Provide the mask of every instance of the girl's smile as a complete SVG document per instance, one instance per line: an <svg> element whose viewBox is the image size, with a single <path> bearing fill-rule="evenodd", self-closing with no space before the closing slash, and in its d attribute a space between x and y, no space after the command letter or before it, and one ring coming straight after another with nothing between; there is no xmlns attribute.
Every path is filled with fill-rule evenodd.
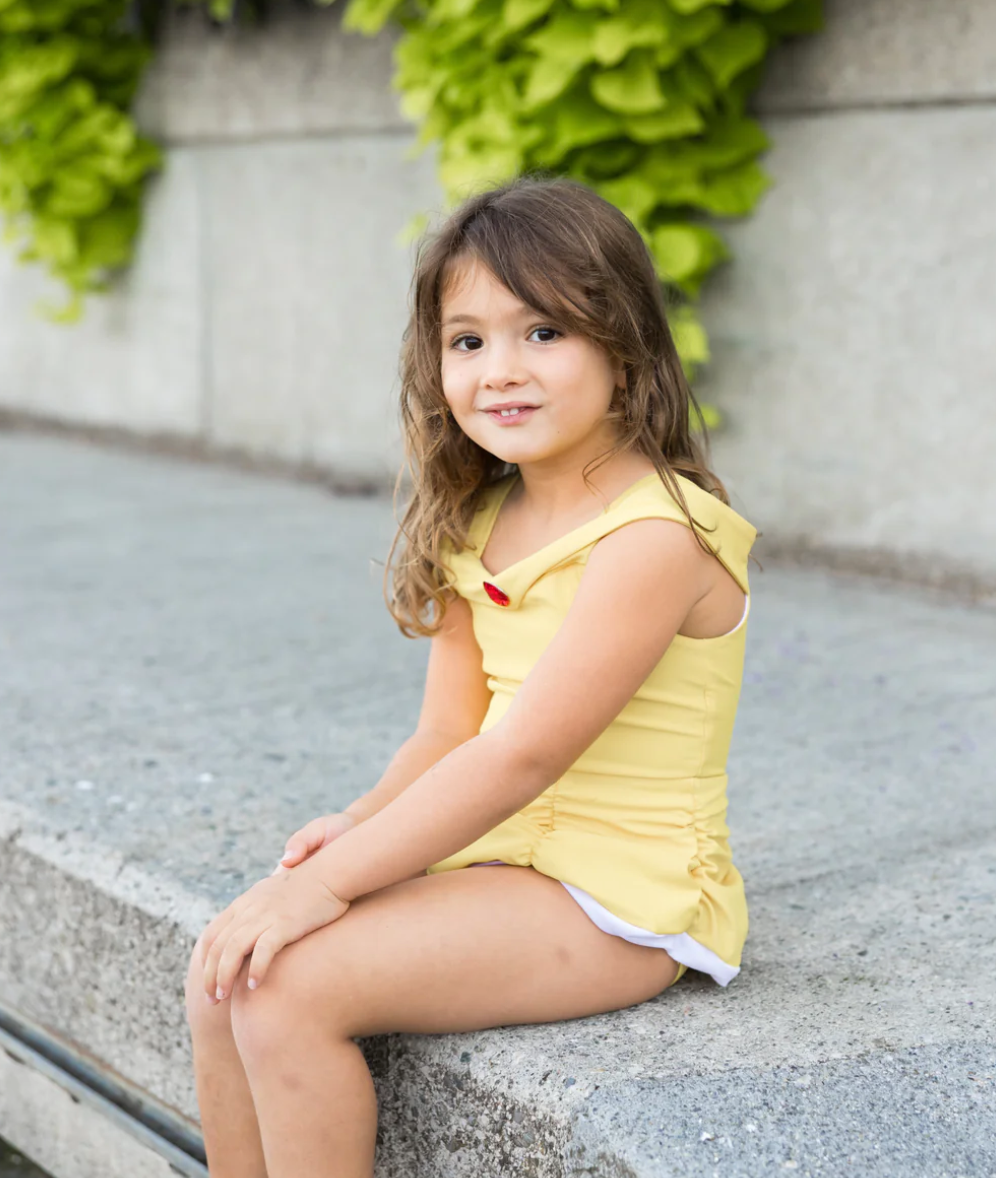
<svg viewBox="0 0 996 1178"><path fill-rule="evenodd" d="M539 407L523 407L519 408L496 410L486 410L486 415L492 418L495 422L503 427L520 423L528 419L537 412Z"/></svg>

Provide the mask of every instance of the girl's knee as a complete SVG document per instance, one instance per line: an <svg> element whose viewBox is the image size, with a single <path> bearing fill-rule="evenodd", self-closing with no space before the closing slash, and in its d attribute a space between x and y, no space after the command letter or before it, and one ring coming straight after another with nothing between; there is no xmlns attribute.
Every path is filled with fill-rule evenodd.
<svg viewBox="0 0 996 1178"><path fill-rule="evenodd" d="M248 987L248 957L236 979L230 998L232 1027L241 1054L262 1061L275 1054L280 1055L301 1049L301 1045L312 1043L317 1033L337 1033L335 1010L345 1015L351 998L362 985L349 966L348 958L340 958L335 972L321 966L314 953L301 941L285 947L273 960L261 985L252 991Z"/></svg>
<svg viewBox="0 0 996 1178"><path fill-rule="evenodd" d="M236 979L231 995L222 1005L229 1006L232 1031L241 1056L248 1065L254 1062L264 1063L276 1053L299 1050L302 1042L301 1036L307 1037L308 1012L306 1004L291 996L286 986L280 986L272 976L268 976L257 990L248 990L248 969L246 964Z"/></svg>

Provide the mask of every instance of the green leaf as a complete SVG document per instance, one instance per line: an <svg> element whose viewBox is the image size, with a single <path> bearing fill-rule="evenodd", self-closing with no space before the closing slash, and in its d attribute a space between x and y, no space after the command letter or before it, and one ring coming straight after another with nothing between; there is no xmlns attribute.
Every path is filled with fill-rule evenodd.
<svg viewBox="0 0 996 1178"><path fill-rule="evenodd" d="M645 50L635 50L628 57L623 65L614 69L596 72L590 82L592 94L607 109L628 115L648 113L662 108L666 101L660 85L658 72L651 54Z"/></svg>
<svg viewBox="0 0 996 1178"><path fill-rule="evenodd" d="M706 427L710 431L717 430L725 424L725 417L721 410L711 403L702 401L697 403ZM701 432L698 416L689 405L692 432L697 433Z"/></svg>
<svg viewBox="0 0 996 1178"><path fill-rule="evenodd" d="M726 90L720 94L718 105L728 117L743 117L746 111L749 98L761 82L764 72L765 62L762 60L745 70L734 79Z"/></svg>
<svg viewBox="0 0 996 1178"><path fill-rule="evenodd" d="M768 36L762 24L753 18L746 18L727 25L696 49L696 53L721 88L727 87L738 74L763 58L768 45Z"/></svg>
<svg viewBox="0 0 996 1178"><path fill-rule="evenodd" d="M546 123L546 140L534 153L537 162L551 164L561 160L572 150L618 136L624 129L623 120L597 103L586 90L578 85L570 94L551 108Z"/></svg>
<svg viewBox="0 0 996 1178"><path fill-rule="evenodd" d="M593 13L567 10L560 12L537 30L524 38L522 44L541 58L549 61L572 62L576 71L589 62L594 61L594 35L601 18Z"/></svg>
<svg viewBox="0 0 996 1178"><path fill-rule="evenodd" d="M688 104L669 104L664 110L648 114L631 116L625 120L624 127L630 137L640 143L656 143L664 139L680 138L700 132L705 126L705 120L694 107Z"/></svg>
<svg viewBox="0 0 996 1178"><path fill-rule="evenodd" d="M54 177L50 192L44 202L44 212L52 217L77 219L91 216L105 209L112 199L113 191L110 184L100 176L81 166L61 169Z"/></svg>
<svg viewBox="0 0 996 1178"><path fill-rule="evenodd" d="M732 255L724 241L712 230L700 224L668 224L659 227L651 233L655 258L669 277L679 282L702 274Z"/></svg>
<svg viewBox="0 0 996 1178"><path fill-rule="evenodd" d="M97 150L123 155L132 150L136 143L136 130L134 124L126 114L106 104L100 104L71 123L57 141L56 147L59 159L66 161L83 152Z"/></svg>
<svg viewBox="0 0 996 1178"><path fill-rule="evenodd" d="M83 222L80 228L80 240L79 261L86 270L111 268L125 265L130 259L140 220L138 208L134 205L117 205Z"/></svg>
<svg viewBox="0 0 996 1178"><path fill-rule="evenodd" d="M629 170L639 157L641 150L637 144L624 140L615 140L614 142L602 143L583 149L576 154L574 163L593 181L612 178Z"/></svg>
<svg viewBox="0 0 996 1178"><path fill-rule="evenodd" d="M349 0L343 15L342 26L346 31L355 31L370 35L375 34L381 30L403 0Z"/></svg>
<svg viewBox="0 0 996 1178"><path fill-rule="evenodd" d="M464 21L471 16L480 0L433 0L432 4L427 8L425 18L426 24L430 27L446 25Z"/></svg>
<svg viewBox="0 0 996 1178"><path fill-rule="evenodd" d="M716 7L707 7L698 12L680 16L672 12L665 11L673 39L684 48L692 48L706 40L722 27L726 19L723 13Z"/></svg>
<svg viewBox="0 0 996 1178"><path fill-rule="evenodd" d="M697 297L704 279L719 264L732 256L724 241L714 231L700 224L666 224L651 232L651 250L660 278L677 284L688 296Z"/></svg>
<svg viewBox="0 0 996 1178"><path fill-rule="evenodd" d="M35 312L41 316L56 324L63 325L71 325L80 321L83 317L84 303L79 291L73 290L69 299L62 308L57 308L51 303L44 300L37 300L34 305Z"/></svg>
<svg viewBox="0 0 996 1178"><path fill-rule="evenodd" d="M624 59L631 50L638 48L656 48L670 42L671 36L665 12L659 0L628 0L618 13L599 22L594 31L594 56L601 65L615 65Z"/></svg>
<svg viewBox="0 0 996 1178"><path fill-rule="evenodd" d="M438 171L440 181L448 199L454 202L513 177L521 171L523 163L521 152L515 147L502 148L498 147L486 152L442 154Z"/></svg>
<svg viewBox="0 0 996 1178"><path fill-rule="evenodd" d="M667 0L668 3L672 10L679 14L684 15L695 14L708 7L719 4L728 6L733 0Z"/></svg>
<svg viewBox="0 0 996 1178"><path fill-rule="evenodd" d="M599 182L592 185L603 198L620 208L635 222L641 222L656 205L659 199L658 192L651 182L636 170L624 176Z"/></svg>
<svg viewBox="0 0 996 1178"><path fill-rule="evenodd" d="M710 121L706 134L684 145L683 150L687 159L697 166L708 169L724 168L740 163L765 151L770 145L770 139L760 123L751 118L721 117Z"/></svg>
<svg viewBox="0 0 996 1178"><path fill-rule="evenodd" d="M599 10L611 12L618 11L623 1L624 0L569 0L570 5L574 8L582 11L593 10Z"/></svg>
<svg viewBox="0 0 996 1178"><path fill-rule="evenodd" d="M715 109L717 92L711 77L707 70L691 56L686 56L664 75L666 79L683 99L702 110L709 111Z"/></svg>
<svg viewBox="0 0 996 1178"><path fill-rule="evenodd" d="M772 35L779 37L816 33L824 29L825 23L823 0L795 0L784 8L761 16L763 24Z"/></svg>
<svg viewBox="0 0 996 1178"><path fill-rule="evenodd" d="M735 217L744 216L753 211L760 197L771 186L771 180L756 162L752 161L718 173L707 178L702 185L701 199L695 203L715 215Z"/></svg>
<svg viewBox="0 0 996 1178"><path fill-rule="evenodd" d="M67 264L76 260L79 249L76 225L72 220L38 215L35 219L32 249L35 256L41 259L46 259L59 264Z"/></svg>
<svg viewBox="0 0 996 1178"><path fill-rule="evenodd" d="M675 344L687 373L699 365L706 363L711 359L707 335L693 306L686 304L671 312L669 319L669 324Z"/></svg>
<svg viewBox="0 0 996 1178"><path fill-rule="evenodd" d="M501 24L505 33L515 32L526 27L541 17L547 15L556 0L505 0L502 12Z"/></svg>
<svg viewBox="0 0 996 1178"><path fill-rule="evenodd" d="M79 54L79 43L76 38L65 36L33 45L21 43L9 47L0 66L0 84L5 100L20 99L37 94L53 84L66 78L74 68Z"/></svg>
<svg viewBox="0 0 996 1178"><path fill-rule="evenodd" d="M579 61L565 58L545 58L535 62L521 101L521 109L525 112L530 112L548 104L562 95L575 79L582 65Z"/></svg>

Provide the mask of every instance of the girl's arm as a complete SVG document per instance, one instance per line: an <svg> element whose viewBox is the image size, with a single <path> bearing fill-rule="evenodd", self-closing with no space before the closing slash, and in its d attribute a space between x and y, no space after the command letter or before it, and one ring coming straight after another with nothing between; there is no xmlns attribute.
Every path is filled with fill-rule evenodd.
<svg viewBox="0 0 996 1178"><path fill-rule="evenodd" d="M367 820L394 800L413 782L454 749L464 742L465 737L450 733L425 732L417 731L401 745L376 785L345 808L344 812L353 816L358 823Z"/></svg>
<svg viewBox="0 0 996 1178"><path fill-rule="evenodd" d="M595 544L568 615L517 693L507 712L495 726L452 749L379 811L329 844L298 870L313 871L337 897L345 901L422 873L427 867L459 851L522 808L562 776L622 710L657 665L694 604L709 590L712 556L702 550L688 527L663 518L631 520ZM452 708L460 708L459 696L450 696Z"/></svg>
<svg viewBox="0 0 996 1178"><path fill-rule="evenodd" d="M345 809L359 824L379 812L446 755L479 733L492 698L483 669L483 656L473 631L473 621L469 603L452 592L443 627L432 639L422 703L417 729L400 747L377 784ZM411 876L424 875L424 869L417 869Z"/></svg>

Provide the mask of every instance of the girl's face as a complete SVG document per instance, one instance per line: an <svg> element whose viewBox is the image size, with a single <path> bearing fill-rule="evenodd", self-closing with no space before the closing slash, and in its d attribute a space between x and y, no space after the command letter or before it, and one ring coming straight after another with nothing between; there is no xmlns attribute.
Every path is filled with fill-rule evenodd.
<svg viewBox="0 0 996 1178"><path fill-rule="evenodd" d="M506 462L522 465L583 464L615 443L615 427L605 419L615 388L626 383L623 366L614 366L605 352L585 336L566 334L514 296L482 264L460 260L442 294L441 377L443 393L458 426L481 447ZM505 403L532 407L517 416L501 418L492 410Z"/></svg>

